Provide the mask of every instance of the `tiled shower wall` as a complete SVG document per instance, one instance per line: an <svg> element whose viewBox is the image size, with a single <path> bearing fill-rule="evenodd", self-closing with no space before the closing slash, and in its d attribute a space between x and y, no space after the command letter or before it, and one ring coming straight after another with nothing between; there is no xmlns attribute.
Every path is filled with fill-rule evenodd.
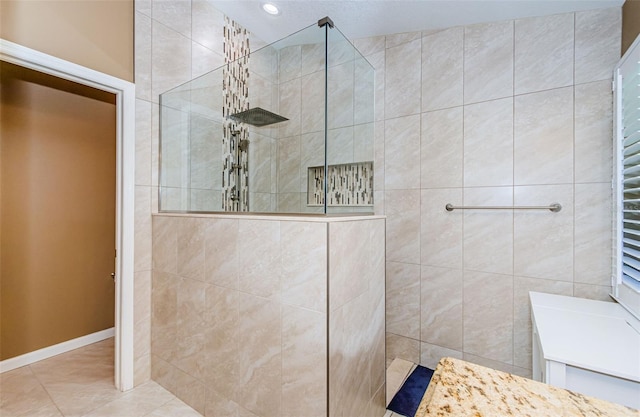
<svg viewBox="0 0 640 417"><path fill-rule="evenodd" d="M608 300L611 262L612 70L620 54L621 9L607 9L451 28L438 31L416 32L356 40L355 44L376 68L376 211L387 215L387 358L400 357L434 367L439 357L448 355L529 376L531 367L531 331L528 296L530 290ZM444 205L545 205L555 202L562 204L562 211L444 211Z"/></svg>
<svg viewBox="0 0 640 417"><path fill-rule="evenodd" d="M384 332L384 219L373 217L291 219L221 216L187 216L155 215L153 221L153 255L152 378L198 411L206 416L235 415L262 417L310 417L347 416L380 417L384 412L385 337Z"/></svg>
<svg viewBox="0 0 640 417"><path fill-rule="evenodd" d="M327 164L334 165L373 161L374 118L372 102L373 98L373 79L371 67L354 52L352 45L334 29L330 29L327 47L328 59L328 74L325 68L325 43L308 44L285 47L278 51L279 109L281 115L290 119L278 128L277 159L278 169L277 178L277 212L322 212L322 207L307 205L308 168L325 165L325 73L328 82L327 137ZM340 206L340 212L348 212L348 208ZM316 29L324 32L325 27Z"/></svg>
<svg viewBox="0 0 640 417"><path fill-rule="evenodd" d="M151 213L158 211L158 176L159 94L219 67L224 63L223 44L224 15L213 7L209 1L193 0L162 1L158 0L135 0L135 69L136 103L135 210L135 236L134 249L135 271L135 331L135 385L142 383L150 378L151 262L152 242ZM259 49L264 43L252 36L251 46Z"/></svg>

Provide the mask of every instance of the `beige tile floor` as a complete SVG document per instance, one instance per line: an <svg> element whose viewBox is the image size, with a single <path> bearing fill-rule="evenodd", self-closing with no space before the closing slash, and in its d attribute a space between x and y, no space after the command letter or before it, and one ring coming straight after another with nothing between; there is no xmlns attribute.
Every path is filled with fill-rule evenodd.
<svg viewBox="0 0 640 417"><path fill-rule="evenodd" d="M0 374L0 417L32 417L169 417L201 417L199 414L156 383L151 381L126 392L117 391L113 384L113 360L114 341L113 338L81 348L20 368Z"/></svg>
<svg viewBox="0 0 640 417"><path fill-rule="evenodd" d="M151 381L124 393L116 390L113 384L113 358L114 340L112 338L20 368L0 374L0 417L175 417L200 417L202 416L156 383ZM387 405L416 366L414 363L399 359L395 359L387 370ZM400 415L387 411L384 417L400 417Z"/></svg>

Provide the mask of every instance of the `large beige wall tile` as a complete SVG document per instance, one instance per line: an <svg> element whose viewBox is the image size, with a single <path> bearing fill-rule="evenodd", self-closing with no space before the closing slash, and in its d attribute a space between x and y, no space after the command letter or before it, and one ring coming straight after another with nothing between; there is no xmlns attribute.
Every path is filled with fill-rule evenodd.
<svg viewBox="0 0 640 417"><path fill-rule="evenodd" d="M150 354L151 326L151 305L152 271L148 271L136 272L134 276L134 353L135 358Z"/></svg>
<svg viewBox="0 0 640 417"><path fill-rule="evenodd" d="M301 86L304 96L301 107L301 133L316 132L324 131L324 116L325 102L324 98L325 78L325 73L319 71L303 76L301 80Z"/></svg>
<svg viewBox="0 0 640 417"><path fill-rule="evenodd" d="M611 182L613 171L612 165L613 157L612 135L613 127L613 100L610 81L607 80L575 86L575 183L602 182Z"/></svg>
<svg viewBox="0 0 640 417"><path fill-rule="evenodd" d="M354 162L354 127L352 126L333 129L329 129L327 133L327 164L332 165L349 163Z"/></svg>
<svg viewBox="0 0 640 417"><path fill-rule="evenodd" d="M278 58L279 78L280 82L286 82L301 76L301 68L302 62L301 49L301 45L294 45L290 46L286 46L278 51Z"/></svg>
<svg viewBox="0 0 640 417"><path fill-rule="evenodd" d="M510 364L466 353L463 353L463 360L483 366L509 373L516 375L522 376L527 378L531 378L530 371L527 369L516 367Z"/></svg>
<svg viewBox="0 0 640 417"><path fill-rule="evenodd" d="M323 223L301 222L281 222L280 232L281 236L282 288L282 303L305 308L320 312L326 312L327 304L327 225Z"/></svg>
<svg viewBox="0 0 640 417"><path fill-rule="evenodd" d="M136 147L135 162L135 185L151 185L151 160L152 156L151 151L152 114L151 103L140 99L136 99L135 110Z"/></svg>
<svg viewBox="0 0 640 417"><path fill-rule="evenodd" d="M176 276L158 271L153 271L152 294L151 337L151 354L169 363L175 360L177 344L177 317L178 313L177 306L177 282L180 279Z"/></svg>
<svg viewBox="0 0 640 417"><path fill-rule="evenodd" d="M354 65L354 124L370 123L375 120L374 97L375 99L375 71L373 65L360 55L356 53Z"/></svg>
<svg viewBox="0 0 640 417"><path fill-rule="evenodd" d="M183 277L201 281L204 279L205 247L205 231L206 219L200 218L178 218L178 234L177 241L178 275Z"/></svg>
<svg viewBox="0 0 640 417"><path fill-rule="evenodd" d="M281 295L281 274L280 221L241 220L239 224L239 241L238 245L241 267L239 271L239 290L259 296L279 299Z"/></svg>
<svg viewBox="0 0 640 417"><path fill-rule="evenodd" d="M205 346L206 342L205 335L206 290L207 284L202 282L183 278L178 282L177 295L177 324L176 357L173 363L180 369L189 375L200 380L204 378L206 369Z"/></svg>
<svg viewBox="0 0 640 417"><path fill-rule="evenodd" d="M159 94L163 93L190 80L191 78L191 41L180 33L168 27L156 20L152 20L152 55L153 59L152 70L152 89L151 100L154 102L159 102ZM160 3L169 3L167 2L154 2L154 5Z"/></svg>
<svg viewBox="0 0 640 417"><path fill-rule="evenodd" d="M192 6L191 1L179 0L177 1L152 1L152 17L159 22L186 37L191 38L191 30Z"/></svg>
<svg viewBox="0 0 640 417"><path fill-rule="evenodd" d="M531 291L570 296L573 295L573 285L569 282L562 281L530 278L515 276L514 281L514 349L513 365L531 370L532 364L532 332L531 307L529 293Z"/></svg>
<svg viewBox="0 0 640 417"><path fill-rule="evenodd" d="M444 357L450 357L458 359L462 359L463 355L461 351L450 349L436 345L431 344L422 342L420 345L420 364L431 369L435 369L437 366L439 361Z"/></svg>
<svg viewBox="0 0 640 417"><path fill-rule="evenodd" d="M240 323L239 292L237 291L212 285L208 285L205 296L206 310L204 316L206 325L205 336L205 359L204 380L215 393L223 397L231 400L235 399L240 376L240 342L239 335Z"/></svg>
<svg viewBox="0 0 640 417"><path fill-rule="evenodd" d="M283 138L278 140L278 176L277 181L278 193L296 192L300 192L300 184L301 180L300 175L301 150L300 139L300 135Z"/></svg>
<svg viewBox="0 0 640 417"><path fill-rule="evenodd" d="M617 7L579 12L575 12L575 83L578 84L600 80L611 80L613 68L620 58L621 34L620 26L622 17L621 8Z"/></svg>
<svg viewBox="0 0 640 417"><path fill-rule="evenodd" d="M364 123L354 126L353 131L353 161L374 161L374 148L375 126L374 122L369 123Z"/></svg>
<svg viewBox="0 0 640 417"><path fill-rule="evenodd" d="M249 164L249 188L250 192L263 193L270 193L271 189L271 165L275 163L271 158L271 145L274 139L258 134L250 134L252 150L250 154ZM252 211L258 211L254 207L250 207ZM250 204L255 203L250 199Z"/></svg>
<svg viewBox="0 0 640 417"><path fill-rule="evenodd" d="M422 112L463 105L463 95L464 27L455 27L422 36Z"/></svg>
<svg viewBox="0 0 640 417"><path fill-rule="evenodd" d="M420 165L421 169L420 184L422 188L460 187L463 182L463 107L454 108L423 113L421 118Z"/></svg>
<svg viewBox="0 0 640 417"><path fill-rule="evenodd" d="M421 42L419 38L412 41L395 46L386 49L385 70L385 118L388 119L419 113L421 100L420 96L421 74Z"/></svg>
<svg viewBox="0 0 640 417"><path fill-rule="evenodd" d="M463 259L463 212L460 210L449 212L445 210L445 205L449 203L458 206L462 205L462 189L455 189L429 189L421 191L421 240L421 265L427 265L462 269ZM386 204L390 204L387 199ZM391 223L392 219L387 222Z"/></svg>
<svg viewBox="0 0 640 417"><path fill-rule="evenodd" d="M153 269L156 271L162 271L176 274L178 269L177 252L178 230L178 225L175 218L155 216L153 220Z"/></svg>
<svg viewBox="0 0 640 417"><path fill-rule="evenodd" d="M386 271L386 327L387 331L399 335L416 339L420 338L420 265L392 262L387 262Z"/></svg>
<svg viewBox="0 0 640 417"><path fill-rule="evenodd" d="M420 190L393 190L385 192L385 212L388 217L386 225L386 255L387 261L391 261L418 264L420 260Z"/></svg>
<svg viewBox="0 0 640 417"><path fill-rule="evenodd" d="M206 48L219 54L223 54L223 43L224 37L223 33L224 27L224 15L214 7L210 1L204 0L192 0L191 5L192 18L191 25L191 39Z"/></svg>
<svg viewBox="0 0 640 417"><path fill-rule="evenodd" d="M515 20L515 68L514 89L516 95L555 88L573 85L574 30L574 15L570 13Z"/></svg>
<svg viewBox="0 0 640 417"><path fill-rule="evenodd" d="M205 404L206 400L205 395L205 385L203 382L189 374L185 373L178 369L175 374L176 382L176 396L182 400L187 405L202 415L205 411Z"/></svg>
<svg viewBox="0 0 640 417"><path fill-rule="evenodd" d="M385 127L385 121L376 121L374 127L374 191L380 191L384 190L385 180L385 145L384 141ZM375 198L374 201L377 205L377 201Z"/></svg>
<svg viewBox="0 0 640 417"><path fill-rule="evenodd" d="M420 342L421 341L400 336L387 332L386 335L386 363L387 369L395 358L400 358L415 363L420 363Z"/></svg>
<svg viewBox="0 0 640 417"><path fill-rule="evenodd" d="M542 184L556 184L573 182L573 139L574 129L573 122L574 92L572 87L564 88L529 94L516 97L514 105L514 179L515 185Z"/></svg>
<svg viewBox="0 0 640 417"><path fill-rule="evenodd" d="M575 184L574 257L574 282L588 284L604 286L610 286L612 266L612 220L613 207L612 200L613 196L610 183L596 183L592 184Z"/></svg>
<svg viewBox="0 0 640 417"><path fill-rule="evenodd" d="M526 186L514 188L514 204L520 206L544 206L554 203L559 203L563 206L560 212L555 213L545 210L521 210L514 212L514 275L568 281L573 281L574 250L573 245L573 224L574 220L573 199L573 185L567 185L548 186Z"/></svg>
<svg viewBox="0 0 640 417"><path fill-rule="evenodd" d="M150 9L148 15L137 10L135 14L135 52L134 56L136 93L136 98L148 101L151 101L151 85L152 63L152 22L150 16Z"/></svg>
<svg viewBox="0 0 640 417"><path fill-rule="evenodd" d="M134 215L135 219L134 240L134 271L141 271L150 270L152 266L152 219L150 211L151 203L151 191L150 187L142 186L135 186L135 210Z"/></svg>
<svg viewBox="0 0 640 417"><path fill-rule="evenodd" d="M459 269L442 268L421 266L421 290L420 341L456 350L461 351L463 346L463 271Z"/></svg>
<svg viewBox="0 0 640 417"><path fill-rule="evenodd" d="M365 55L366 58L375 69L375 77L374 117L376 121L381 121L385 119L385 112L386 68L386 54L385 50L369 55Z"/></svg>
<svg viewBox="0 0 640 417"><path fill-rule="evenodd" d="M218 190L222 190L221 175L213 175L214 172L222 172L222 156L219 142L215 139L219 140L221 135L217 137L211 132L222 132L222 125L208 118L192 114L190 118L189 165L189 172L190 188L195 189Z"/></svg>
<svg viewBox="0 0 640 417"><path fill-rule="evenodd" d="M464 104L491 100L504 97L513 96L514 40L514 21L509 21L468 26L464 27Z"/></svg>
<svg viewBox="0 0 640 417"><path fill-rule="evenodd" d="M574 288L573 295L576 297L609 302L614 302L610 295L612 292L612 288L610 285L606 286L575 283Z"/></svg>
<svg viewBox="0 0 640 417"><path fill-rule="evenodd" d="M369 278L366 273L368 265L371 261L369 257L369 250L368 227L367 222L359 221L352 222L337 222L329 224L329 257L328 261L329 271L329 314L368 291L368 282Z"/></svg>
<svg viewBox="0 0 640 417"><path fill-rule="evenodd" d="M279 105L278 114L290 120L278 124L278 137L288 137L301 134L301 104L302 100L301 79L297 78L290 81L278 84L278 88Z"/></svg>
<svg viewBox="0 0 640 417"><path fill-rule="evenodd" d="M356 49L365 57L369 55L377 53L383 51L386 47L386 36L374 36L370 37L354 39L353 43Z"/></svg>
<svg viewBox="0 0 640 417"><path fill-rule="evenodd" d="M355 84L354 65L352 56L350 59L343 63L328 68L327 81L327 125L329 129L351 126L354 124L354 88ZM306 91L302 97L306 99Z"/></svg>
<svg viewBox="0 0 640 417"><path fill-rule="evenodd" d="M512 364L513 356L513 276L493 274L471 271L464 271L463 319L463 327L464 335L463 340L464 352L502 362Z"/></svg>
<svg viewBox="0 0 640 417"><path fill-rule="evenodd" d="M385 121L384 132L384 162L385 166L384 181L385 190L414 189L420 188L420 138L421 132L419 115L402 117Z"/></svg>
<svg viewBox="0 0 640 417"><path fill-rule="evenodd" d="M327 339L326 318L324 314L284 305L282 313L282 417L296 417L300 416L319 417L326 416L327 396Z"/></svg>
<svg viewBox="0 0 640 417"><path fill-rule="evenodd" d="M419 39L422 35L422 33L418 31L412 32L406 32L391 34L386 36L386 48L391 48Z"/></svg>
<svg viewBox="0 0 640 417"><path fill-rule="evenodd" d="M238 250L239 232L239 221L235 219L216 219L207 219L206 225L204 246L205 254L205 268L204 281L215 285L233 289L238 289L239 266L239 254Z"/></svg>
<svg viewBox="0 0 640 417"><path fill-rule="evenodd" d="M513 210L465 210L463 214L464 228L463 244L464 254L464 269L501 274L513 274ZM477 187L477 188L464 188L464 204L470 206L500 206L511 207L513 203L513 187Z"/></svg>
<svg viewBox="0 0 640 417"><path fill-rule="evenodd" d="M214 52L196 42L192 42L192 47L191 54L192 58L191 67L191 76L193 80L204 75L220 67L224 64L224 56Z"/></svg>
<svg viewBox="0 0 640 417"><path fill-rule="evenodd" d="M362 294L335 310L330 312L329 319L329 397L329 415L358 415L358 410L365 409L369 399L370 389L369 357L362 352L368 350L367 342L368 338L367 331L369 327L361 325L366 322L369 310L369 300L366 294Z"/></svg>
<svg viewBox="0 0 640 417"><path fill-rule="evenodd" d="M301 74L304 75L319 71L324 71L326 63L325 58L325 43L319 44L308 44L302 45L301 54Z"/></svg>
<svg viewBox="0 0 640 417"><path fill-rule="evenodd" d="M277 302L248 294L239 293L239 313L241 318L238 332L239 364L239 381L237 389L237 400L240 405L258 415L281 415L282 363L282 340L281 305Z"/></svg>
<svg viewBox="0 0 640 417"><path fill-rule="evenodd" d="M464 187L509 185L513 185L513 153L514 149L513 128L513 97L464 106Z"/></svg>

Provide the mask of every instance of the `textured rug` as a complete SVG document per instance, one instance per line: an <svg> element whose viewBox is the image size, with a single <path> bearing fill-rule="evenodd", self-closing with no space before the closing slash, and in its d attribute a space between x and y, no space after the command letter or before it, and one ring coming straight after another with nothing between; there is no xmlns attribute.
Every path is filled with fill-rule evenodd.
<svg viewBox="0 0 640 417"><path fill-rule="evenodd" d="M405 381L400 389L395 395L389 404L387 409L395 413L408 417L414 417L423 396L434 372L434 370L418 365Z"/></svg>

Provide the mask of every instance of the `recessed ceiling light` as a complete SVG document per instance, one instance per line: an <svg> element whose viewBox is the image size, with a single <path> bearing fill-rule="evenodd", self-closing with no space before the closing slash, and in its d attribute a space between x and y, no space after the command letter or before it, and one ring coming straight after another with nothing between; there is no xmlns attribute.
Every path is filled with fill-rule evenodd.
<svg viewBox="0 0 640 417"><path fill-rule="evenodd" d="M268 13L272 15L277 15L280 13L280 9L279 11L278 7L271 3L264 3L262 6L263 10Z"/></svg>

